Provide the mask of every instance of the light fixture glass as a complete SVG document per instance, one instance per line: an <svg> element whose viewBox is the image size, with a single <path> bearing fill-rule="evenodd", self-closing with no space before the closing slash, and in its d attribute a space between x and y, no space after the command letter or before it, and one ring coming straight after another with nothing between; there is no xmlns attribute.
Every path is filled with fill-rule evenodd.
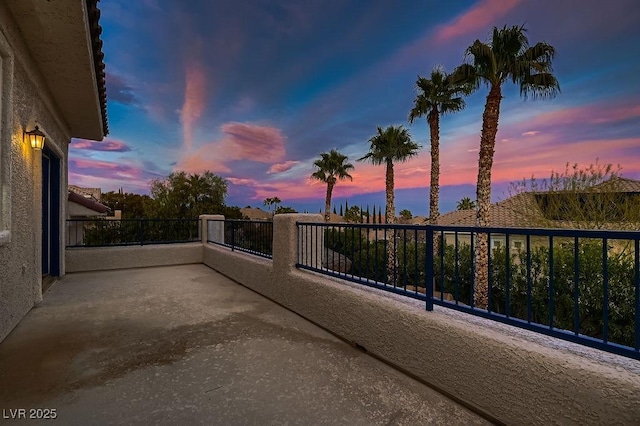
<svg viewBox="0 0 640 426"><path fill-rule="evenodd" d="M45 134L40 131L38 126L36 125L34 130L26 132L24 133L27 135L31 145L31 147L37 150L42 150L44 146Z"/></svg>

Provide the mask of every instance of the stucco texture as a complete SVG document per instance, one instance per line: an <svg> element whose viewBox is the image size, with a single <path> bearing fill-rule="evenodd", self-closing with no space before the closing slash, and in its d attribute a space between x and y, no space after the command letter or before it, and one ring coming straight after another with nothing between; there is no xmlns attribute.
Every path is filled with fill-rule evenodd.
<svg viewBox="0 0 640 426"><path fill-rule="evenodd" d="M0 248L0 342L28 311L32 307L42 299L41 244L42 189L41 152L33 150L23 139L23 131L32 129L36 122L47 136L46 143L61 160L61 191L66 188L67 171L66 167L68 147L71 137L39 71L28 51L12 16L4 3L0 1L0 50L3 56L2 115L0 134L1 153L0 166L4 169L0 172L3 188L3 214L8 215L10 237L3 241ZM64 219L64 202L59 216ZM60 271L64 274L64 265L60 264ZM59 241L61 251L63 241Z"/></svg>
<svg viewBox="0 0 640 426"><path fill-rule="evenodd" d="M527 332L506 333L502 331L513 327L487 325L477 321L465 320L465 316L438 307L427 313L423 303L394 296L296 269L297 234L296 221L322 221L321 215L277 215L274 224L274 262L207 244L204 249L205 264L286 307L343 338L365 348L369 352L395 365L495 420L509 424L636 424L640 418L640 375L633 371L600 362L589 357L551 347L523 337Z"/></svg>
<svg viewBox="0 0 640 426"><path fill-rule="evenodd" d="M138 246L79 248L70 248L66 250L66 273L75 272L109 270L145 267L202 263L203 259L203 245L197 242L193 243Z"/></svg>

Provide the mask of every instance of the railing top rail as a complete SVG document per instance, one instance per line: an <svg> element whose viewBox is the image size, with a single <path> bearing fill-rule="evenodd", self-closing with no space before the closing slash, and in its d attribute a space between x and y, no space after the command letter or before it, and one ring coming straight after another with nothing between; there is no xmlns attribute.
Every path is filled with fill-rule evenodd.
<svg viewBox="0 0 640 426"><path fill-rule="evenodd" d="M373 224L351 223L304 222L297 222L297 225L315 226L339 228L390 229L423 230L421 231L431 230L435 232L481 233L527 235L538 236L571 237L594 238L625 239L640 239L640 230L597 230L583 229L549 228L480 227L466 226L444 225L435 225L425 224L421 225L409 224Z"/></svg>
<svg viewBox="0 0 640 426"><path fill-rule="evenodd" d="M257 222L264 223L272 222L272 220L268 219L222 219L210 218L206 220L212 221L216 221L235 222L249 222L253 223Z"/></svg>
<svg viewBox="0 0 640 426"><path fill-rule="evenodd" d="M138 222L142 221L149 222L160 222L177 221L192 222L199 221L199 218L145 218L133 219L129 218L123 219L116 219L112 217L102 217L100 218L70 218L65 220L71 222L100 222L104 221L117 222Z"/></svg>

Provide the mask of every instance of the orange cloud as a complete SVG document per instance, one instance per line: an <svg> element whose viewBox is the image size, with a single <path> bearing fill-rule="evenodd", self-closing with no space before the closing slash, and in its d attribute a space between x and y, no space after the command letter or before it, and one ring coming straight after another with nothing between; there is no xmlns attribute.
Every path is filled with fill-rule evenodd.
<svg viewBox="0 0 640 426"><path fill-rule="evenodd" d="M225 165L219 153L215 144L205 144L193 151L183 154L182 156L176 164L174 170L184 171L190 173L201 173L207 170L216 173L230 173L231 169Z"/></svg>
<svg viewBox="0 0 640 426"><path fill-rule="evenodd" d="M192 62L186 65L186 73L185 77L186 81L184 102L181 112L181 122L183 126L183 142L187 150L191 149L193 145L193 129L194 125L201 115L204 110L205 104L205 100L206 78L205 73L201 64L196 62Z"/></svg>
<svg viewBox="0 0 640 426"><path fill-rule="evenodd" d="M435 35L435 41L440 42L447 41L462 36L474 33L479 30L485 29L493 25L498 20L504 16L520 2L520 0L484 0L463 14L458 16L451 22L443 26L439 27Z"/></svg>

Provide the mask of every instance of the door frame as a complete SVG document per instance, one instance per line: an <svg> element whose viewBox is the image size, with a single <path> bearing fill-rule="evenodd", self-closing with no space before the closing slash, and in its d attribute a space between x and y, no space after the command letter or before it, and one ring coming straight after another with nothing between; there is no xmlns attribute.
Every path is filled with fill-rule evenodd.
<svg viewBox="0 0 640 426"><path fill-rule="evenodd" d="M45 147L42 152L42 214L41 218L42 226L41 249L42 247L42 275L56 277L61 275L61 270L60 266L61 262L60 242L61 232L60 226L61 212L61 183L62 179L61 172L61 159L52 149Z"/></svg>

